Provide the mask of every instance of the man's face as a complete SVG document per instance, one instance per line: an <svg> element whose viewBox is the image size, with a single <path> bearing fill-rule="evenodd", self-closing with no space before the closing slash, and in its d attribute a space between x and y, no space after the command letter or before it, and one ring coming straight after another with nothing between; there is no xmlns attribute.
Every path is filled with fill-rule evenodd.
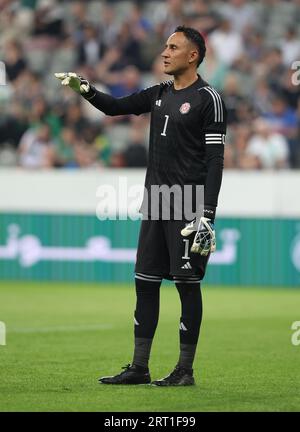
<svg viewBox="0 0 300 432"><path fill-rule="evenodd" d="M182 72L191 67L192 61L197 59L198 54L197 50L189 40L185 36L183 32L176 32L171 35L168 39L166 43L164 51L162 53L164 68L164 73L172 75Z"/></svg>

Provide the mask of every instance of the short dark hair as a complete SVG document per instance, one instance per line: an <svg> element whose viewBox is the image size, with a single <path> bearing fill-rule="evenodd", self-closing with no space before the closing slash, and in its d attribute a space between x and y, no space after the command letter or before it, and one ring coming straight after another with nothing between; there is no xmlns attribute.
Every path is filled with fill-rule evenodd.
<svg viewBox="0 0 300 432"><path fill-rule="evenodd" d="M200 32L193 28L184 26L185 25L180 25L182 26L178 26L175 30L175 32L180 32L184 33L185 37L190 41L196 45L199 54L199 58L197 63L197 67L201 64L205 56L206 50L205 42L204 38L201 34Z"/></svg>

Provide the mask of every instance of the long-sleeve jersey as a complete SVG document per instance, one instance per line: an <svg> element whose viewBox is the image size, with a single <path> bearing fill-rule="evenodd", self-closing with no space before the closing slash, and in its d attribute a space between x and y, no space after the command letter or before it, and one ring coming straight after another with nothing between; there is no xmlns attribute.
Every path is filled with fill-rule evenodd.
<svg viewBox="0 0 300 432"><path fill-rule="evenodd" d="M214 218L215 212L218 202L218 196L222 180L227 113L224 103L218 92L214 89L198 75L198 79L191 85L183 89L176 90L172 80L163 82L122 98L115 98L99 91L92 86L88 94L84 96L92 105L106 114L112 116L126 114L136 114L151 113L149 152L148 163L145 181L145 187L150 194L150 187L154 185L163 186L204 185L204 212L205 216Z"/></svg>

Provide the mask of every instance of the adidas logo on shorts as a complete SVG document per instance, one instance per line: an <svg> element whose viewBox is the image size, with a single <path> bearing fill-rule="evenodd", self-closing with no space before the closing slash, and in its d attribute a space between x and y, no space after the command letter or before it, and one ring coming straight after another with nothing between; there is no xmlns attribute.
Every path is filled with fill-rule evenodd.
<svg viewBox="0 0 300 432"><path fill-rule="evenodd" d="M188 262L182 266L181 269L192 269L192 267L190 263L191 262Z"/></svg>

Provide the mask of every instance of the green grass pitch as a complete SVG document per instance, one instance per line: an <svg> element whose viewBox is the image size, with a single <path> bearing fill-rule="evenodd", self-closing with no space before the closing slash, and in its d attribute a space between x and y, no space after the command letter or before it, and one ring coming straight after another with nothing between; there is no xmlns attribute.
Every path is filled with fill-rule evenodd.
<svg viewBox="0 0 300 432"><path fill-rule="evenodd" d="M133 286L108 284L90 285L78 284L2 282L0 286L0 318L7 326L7 344L0 347L0 411L144 411L148 412L171 411L300 411L300 347L291 343L291 323L300 319L300 291L291 289L251 288L231 288L203 286L204 315L194 368L197 385L193 387L161 388L147 385L135 386L112 386L98 385L98 376L120 373L121 367L132 361L133 333L133 313L135 302L135 292ZM164 283L161 290L161 307L160 320L153 344L150 368L152 379L164 377L174 366L178 358L178 334L180 310L179 299L176 288Z"/></svg>

